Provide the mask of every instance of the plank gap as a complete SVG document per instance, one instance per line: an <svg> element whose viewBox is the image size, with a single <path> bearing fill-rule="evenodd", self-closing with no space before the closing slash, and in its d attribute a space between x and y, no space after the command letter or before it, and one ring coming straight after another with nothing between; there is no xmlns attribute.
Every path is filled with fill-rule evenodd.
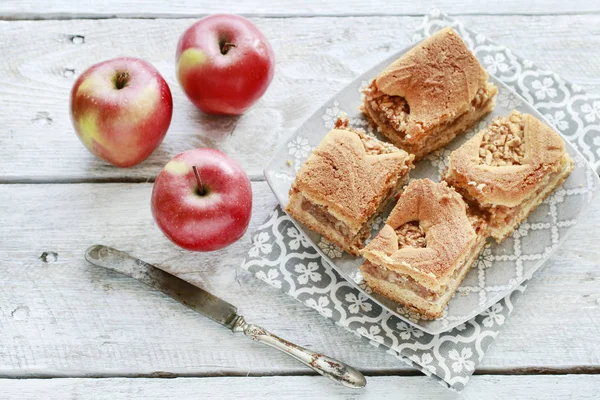
<svg viewBox="0 0 600 400"><path fill-rule="evenodd" d="M318 376L318 374L312 370L302 369L282 372L274 371L255 371L249 372L239 371L209 372L175 373L163 371L157 371L150 373L144 373L140 374L132 373L102 373L98 374L82 373L54 373L50 372L46 373L18 373L0 374L0 379L57 379L80 378L106 379L117 378L153 378L164 379L187 378L242 377L275 377L298 376ZM366 376L419 376L423 375L420 371L414 370L391 370L386 374L378 371L360 370Z"/></svg>
<svg viewBox="0 0 600 400"><path fill-rule="evenodd" d="M40 178L8 177L0 177L0 185L34 184L87 184L110 183L154 183L156 176L146 178L142 177L101 177L79 178L54 178L48 179ZM257 175L253 174L249 176L251 182L262 182L266 180L263 175Z"/></svg>
<svg viewBox="0 0 600 400"><path fill-rule="evenodd" d="M557 367L538 367L533 366L529 367L503 368L480 368L475 371L474 375L550 375L596 375L600 374L600 366L579 366Z"/></svg>
<svg viewBox="0 0 600 400"><path fill-rule="evenodd" d="M213 14L196 14L192 15L186 14L153 14L149 15L145 14L74 14L46 13L42 15L25 13L8 16L0 16L0 21L49 21L72 20L92 20L115 19L138 19L142 20L165 19L188 19L193 18L197 19ZM238 14L250 18L269 18L273 19L308 18L349 18L372 17L423 17L429 13L367 13L345 14L326 13L318 14L272 14L250 13L240 13ZM600 9L597 10L545 12L517 13L506 12L504 13L483 13L479 12L469 13L447 13L450 16L459 18L465 16L473 17L482 16L505 16L526 17L549 16L563 16L596 15L600 15Z"/></svg>
<svg viewBox="0 0 600 400"><path fill-rule="evenodd" d="M143 374L117 372L96 374L84 373L22 373L0 374L0 379L58 379L81 378L106 379L119 378L151 378L160 379L193 378L236 377L277 377L300 376L318 376L316 372L303 369L283 372L271 371L255 371L251 372L237 371L210 372L204 373L176 373L161 371ZM600 375L600 366L571 366L567 367L533 367L511 368L479 368L473 374L481 376L485 375L490 376L500 375L507 376L513 376L570 375ZM419 376L425 375L417 370L408 370L386 369L381 370L365 369L359 369L366 377Z"/></svg>

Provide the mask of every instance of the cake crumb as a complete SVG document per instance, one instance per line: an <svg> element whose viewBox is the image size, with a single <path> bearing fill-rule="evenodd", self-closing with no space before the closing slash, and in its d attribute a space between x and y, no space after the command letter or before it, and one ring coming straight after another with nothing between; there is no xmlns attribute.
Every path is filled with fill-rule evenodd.
<svg viewBox="0 0 600 400"><path fill-rule="evenodd" d="M292 161L288 159L286 161L286 165L289 167L293 166L292 165Z"/></svg>

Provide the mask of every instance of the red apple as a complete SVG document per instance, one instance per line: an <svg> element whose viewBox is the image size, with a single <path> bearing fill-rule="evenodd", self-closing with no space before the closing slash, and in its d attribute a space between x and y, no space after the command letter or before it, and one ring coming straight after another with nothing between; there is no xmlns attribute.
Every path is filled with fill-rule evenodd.
<svg viewBox="0 0 600 400"><path fill-rule="evenodd" d="M188 98L201 110L207 113L236 115L244 112L263 95L272 80L274 73L274 54L269 42L253 23L241 16L226 14L219 14L206 17L198 21L185 31L178 44L176 56L177 60L177 73L179 81Z"/></svg>
<svg viewBox="0 0 600 400"><path fill-rule="evenodd" d="M177 245L185 249L195 251L210 251L220 249L236 241L245 233L250 220L252 204L252 193L250 181L247 175L237 162L225 154L215 149L200 148L180 153L168 162L158 176L154 184L151 201L152 214L159 227L168 238Z"/></svg>
<svg viewBox="0 0 600 400"><path fill-rule="evenodd" d="M155 68L149 63L140 59L124 57L105 61L94 65L85 71L76 81L71 91L71 115L73 124L80 139L87 149L96 156L118 167L128 167L138 164L149 156L161 143L170 124L173 109L171 92L166 82Z"/></svg>

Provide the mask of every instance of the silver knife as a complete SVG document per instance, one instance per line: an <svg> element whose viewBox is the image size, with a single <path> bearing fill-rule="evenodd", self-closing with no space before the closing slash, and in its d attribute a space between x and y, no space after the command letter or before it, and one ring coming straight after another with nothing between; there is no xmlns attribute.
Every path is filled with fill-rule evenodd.
<svg viewBox="0 0 600 400"><path fill-rule="evenodd" d="M102 245L94 245L86 250L85 259L92 264L129 276L151 287L160 291L195 311L236 332L242 332L248 337L258 342L266 344L291 356L324 376L347 387L354 388L363 388L366 384L366 379L359 371L339 361L301 347L270 333L261 327L247 323L243 316L237 314L236 307L200 288L190 283L132 256L127 253Z"/></svg>

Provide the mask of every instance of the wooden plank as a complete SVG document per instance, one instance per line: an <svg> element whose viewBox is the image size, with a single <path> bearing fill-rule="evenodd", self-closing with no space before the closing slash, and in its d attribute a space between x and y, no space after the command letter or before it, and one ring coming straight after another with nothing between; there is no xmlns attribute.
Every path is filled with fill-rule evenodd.
<svg viewBox="0 0 600 400"><path fill-rule="evenodd" d="M250 233L226 250L209 253L191 253L178 249L164 238L153 222L149 210L151 184L79 184L75 185L7 185L0 187L0 211L2 231L0 251L6 257L0 263L0 331L5 339L0 344L0 376L64 376L162 374L235 374L310 371L299 363L274 350L232 333L175 302L127 278L91 267L83 258L83 253L90 244L102 243L120 248L173 271L238 306L247 320L264 326L283 337L313 349L326 350L330 356L337 357L352 354L352 361L358 366L378 365L383 354L288 296L266 285L238 268L250 244ZM276 203L265 182L253 183L254 205L250 232L263 222ZM389 368L400 363L390 356L383 366Z"/></svg>
<svg viewBox="0 0 600 400"><path fill-rule="evenodd" d="M470 383L460 395L437 384L429 378L422 376L405 377L397 376L368 377L368 385L362 390L348 389L316 376L260 377L187 378L167 379L126 379L122 378L98 379L0 380L4 400L62 400L67 398L105 400L145 399L149 400L170 398L195 400L200 398L221 399L249 398L274 399L312 399L316 398L375 399L388 398L392 392L397 397L416 399L479 399L488 397L492 392L494 399L518 399L541 398L549 400L570 398L585 399L596 399L600 383L600 375L524 376L495 376L484 375L472 377Z"/></svg>
<svg viewBox="0 0 600 400"><path fill-rule="evenodd" d="M145 180L153 178L173 155L189 148L205 146L218 147L240 161L253 179L261 179L263 166L278 145L324 102L371 65L405 46L421 17L370 17L366 18L253 18L257 24L272 41L278 61L275 80L267 93L251 111L239 119L208 117L195 110L185 97L175 79L173 54L178 37L193 20L96 20L0 22L4 39L0 45L3 57L0 66L1 104L0 113L2 145L0 149L0 181L34 181ZM172 125L163 144L147 161L134 168L118 169L96 159L85 150L74 134L68 114L69 91L76 76L93 63L120 55L129 55L147 59L158 68L170 84L174 97L174 115ZM600 53L593 50L600 47L600 32L596 29L598 16L563 16L541 17L507 16L461 17L467 25L513 48L515 52L544 65L589 90L600 94Z"/></svg>
<svg viewBox="0 0 600 400"><path fill-rule="evenodd" d="M516 0L507 0L502 2L467 0L428 0L417 2L392 2L381 0L369 2L336 0L325 2L314 0L300 2L287 0L270 3L262 3L257 1L245 2L226 0L219 2L184 0L173 2L162 2L158 0L146 0L142 6L133 0L96 2L91 0L77 1L73 0L69 1L51 0L45 2L43 9L33 0L4 0L0 5L0 17L10 19L102 18L167 18L193 17L222 12L235 13L254 16L324 16L407 15L424 15L434 8L439 8L451 14L480 14L541 15L570 13L588 13L600 11L600 4L590 0L580 0L575 3L564 2L559 0L539 0L524 2Z"/></svg>
<svg viewBox="0 0 600 400"><path fill-rule="evenodd" d="M349 27L331 34L331 43L321 43L326 31L330 31L332 20L294 19L259 19L256 23L272 40L278 59L276 77L267 93L253 109L238 120L230 117L209 117L198 112L184 95L177 82L174 69L174 50L179 36L193 20L111 20L89 21L0 22L0 27L7 38L3 43L4 64L0 64L0 85L6 85L0 100L5 106L0 109L0 121L13 121L0 152L0 173L4 179L18 180L31 179L55 179L78 180L96 177L112 179L130 177L144 180L155 176L165 163L177 153L193 147L216 146L240 161L248 173L255 178L261 177L263 166L281 141L295 130L314 110L371 63L370 50L371 39L349 32ZM171 87L174 99L174 114L171 127L162 145L147 161L134 168L123 170L114 168L96 159L85 150L74 134L68 114L68 96L74 77L70 71L77 75L94 62L124 54L145 58L160 70ZM409 41L405 30L397 27L385 33L387 43L392 43L394 37L401 41L400 47ZM369 21L358 21L353 25L361 31L369 30ZM346 44L349 36L356 40L353 46ZM37 159L45 165L31 165L32 159ZM416 23L416 19L399 18L399 22L411 21ZM343 55L356 46L352 57ZM73 41L86 41L77 45ZM69 35L79 35L72 40Z"/></svg>
<svg viewBox="0 0 600 400"><path fill-rule="evenodd" d="M149 208L151 184L128 184L0 185L0 225L3 231L0 246L0 332L0 377L83 376L182 375L308 373L308 369L278 352L229 333L218 325L134 281L90 266L83 259L83 250L95 243L104 243L130 252L201 285L215 294L237 305L248 320L261 325L286 338L345 361L369 373L410 370L401 361L372 346L279 291L264 284L237 267L250 244L251 233L226 250L203 254L183 251L168 242L154 225ZM585 219L547 265L537 274L481 366L481 371L506 373L517 368L549 368L570 370L600 365L595 338L600 321L600 281L598 274L600 251L593 233L600 222L600 196ZM276 201L264 182L254 182L254 211L250 232L265 219Z"/></svg>

